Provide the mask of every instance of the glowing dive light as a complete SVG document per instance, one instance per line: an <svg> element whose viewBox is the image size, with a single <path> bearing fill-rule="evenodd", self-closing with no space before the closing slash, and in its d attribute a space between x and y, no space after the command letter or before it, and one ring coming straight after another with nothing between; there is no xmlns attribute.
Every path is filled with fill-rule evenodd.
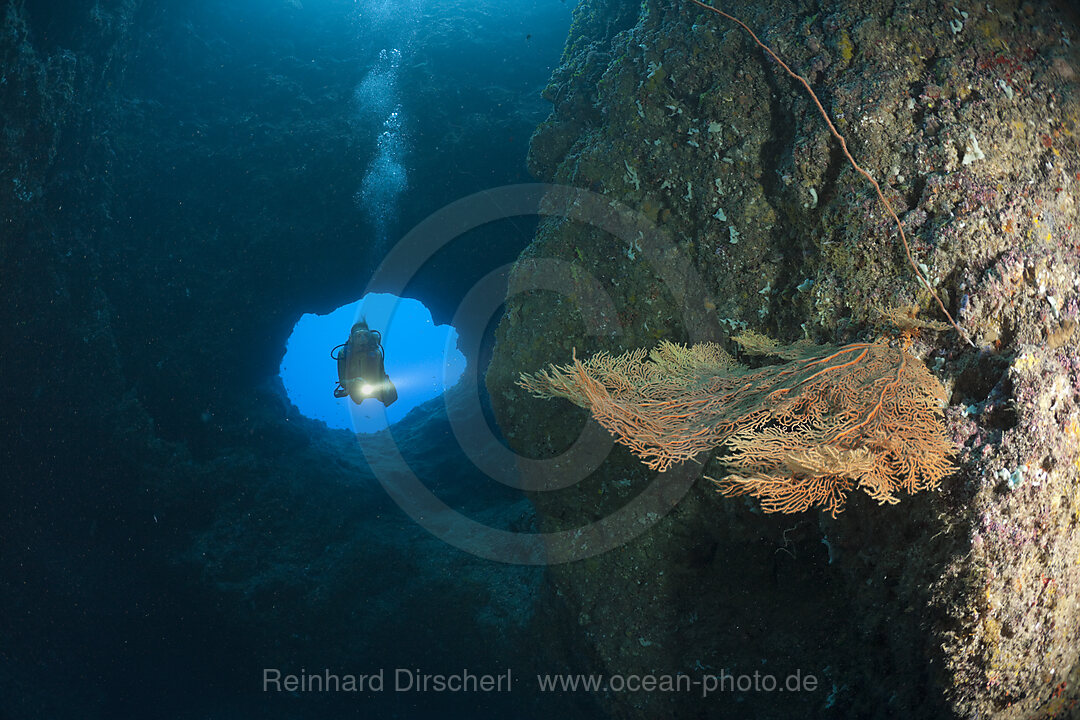
<svg viewBox="0 0 1080 720"><path fill-rule="evenodd" d="M374 386L365 383L361 387L361 393L365 396L370 396L375 390Z"/></svg>

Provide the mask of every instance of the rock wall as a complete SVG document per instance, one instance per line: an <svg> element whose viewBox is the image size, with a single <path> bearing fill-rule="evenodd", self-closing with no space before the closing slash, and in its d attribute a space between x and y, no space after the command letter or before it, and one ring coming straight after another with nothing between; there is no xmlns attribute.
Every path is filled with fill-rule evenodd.
<svg viewBox="0 0 1080 720"><path fill-rule="evenodd" d="M835 520L817 515L762 516L752 503L721 499L701 480L645 534L606 554L551 569L569 631L607 673L810 672L821 681L816 693L727 693L703 700L691 694L611 694L615 716L878 717L1067 717L1077 702L1080 485L1080 373L1077 336L1080 166L1080 28L1075 12L1061 5L1005 2L963 8L923 1L848 4L724 3L814 88L855 158L879 181L902 221L920 269L974 342L899 316L945 321L906 261L893 224L870 185L852 170L808 95L731 22L686 2L626 4L588 0L580 3L562 62L545 94L554 111L533 137L529 165L542 179L602 194L664 237L655 253L583 221L547 218L518 264L506 310L487 380L499 422L519 453L556 458L574 442L587 415L560 402L531 399L513 383L520 373L604 351L717 338L748 328L788 341L803 337L830 342L883 337L910 344L946 385L951 396L946 415L960 469L937 491L884 507L857 501ZM627 451L617 447L598 470L571 488L534 494L545 528L566 530L608 515L656 480ZM566 261L571 278L562 294L535 288L534 271L542 257ZM601 288L615 314L601 319L585 288ZM704 296L683 292L674 275L701 284Z"/></svg>
<svg viewBox="0 0 1080 720"><path fill-rule="evenodd" d="M0 548L0 690L5 718L140 716L151 706L164 715L337 716L357 711L356 697L271 699L257 690L263 666L363 668L417 666L528 671L518 649L528 646L540 576L537 568L492 564L450 547L404 516L382 490L351 437L298 416L276 377L290 329L300 313L355 301L379 256L353 202L368 150L350 125L353 89L368 68L365 46L342 20L356 4L340 2L341 15L304 13L301 2L246 5L124 0L83 3L5 0L0 5L0 327ZM445 416L429 406L403 426L405 454L444 500L495 523L527 522L532 510L506 488L477 487L466 460L453 455ZM535 120L512 112L528 86L496 95L508 108L501 116L457 123L461 154L481 134L494 171L524 173L523 142ZM433 186L405 216L412 222L483 179L434 185L450 161L421 148L416 181ZM481 57L505 36L453 37L451 23L433 23L422 48L436 41ZM469 102L431 112L418 126L432 144L446 143L450 117ZM465 269L431 295L440 321L450 316ZM430 695L409 705L418 714L448 711L445 696ZM374 714L392 712L398 699L389 692L367 706ZM512 171L504 163L514 146L490 140L519 134ZM510 241L485 253L517 254ZM492 99L462 86L471 103ZM472 267L451 252L450 265Z"/></svg>

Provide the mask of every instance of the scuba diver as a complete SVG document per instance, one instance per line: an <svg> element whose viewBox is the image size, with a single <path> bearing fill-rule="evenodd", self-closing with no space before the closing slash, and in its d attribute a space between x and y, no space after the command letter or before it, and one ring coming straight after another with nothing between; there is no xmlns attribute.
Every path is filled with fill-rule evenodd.
<svg viewBox="0 0 1080 720"><path fill-rule="evenodd" d="M384 353L381 343L381 335L378 331L369 329L366 320L362 319L352 327L348 341L332 349L331 357L337 361L338 373L338 381L333 393L336 398L348 396L358 405L368 398L375 398L387 406L397 400L397 390L387 375L384 366Z"/></svg>

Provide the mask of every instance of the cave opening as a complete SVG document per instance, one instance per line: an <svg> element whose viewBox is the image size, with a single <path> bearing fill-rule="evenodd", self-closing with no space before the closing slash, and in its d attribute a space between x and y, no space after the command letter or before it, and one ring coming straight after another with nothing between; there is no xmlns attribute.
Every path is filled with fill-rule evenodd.
<svg viewBox="0 0 1080 720"><path fill-rule="evenodd" d="M348 429L358 433L378 432L401 420L414 408L441 395L458 382L466 368L466 358L458 347L458 331L450 325L436 325L428 308L420 301L384 293L370 293L327 314L304 313L298 320L288 341L279 374L290 402L306 417L324 422L330 428ZM332 352L347 339L354 323L362 319L381 336L386 373L396 389L397 399L385 406L376 397L368 397L358 404L347 397L335 397L332 391L338 377L337 362Z"/></svg>

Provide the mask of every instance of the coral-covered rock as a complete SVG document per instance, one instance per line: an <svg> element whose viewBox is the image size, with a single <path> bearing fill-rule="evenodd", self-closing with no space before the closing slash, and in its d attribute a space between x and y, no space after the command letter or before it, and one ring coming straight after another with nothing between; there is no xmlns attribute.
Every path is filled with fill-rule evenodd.
<svg viewBox="0 0 1080 720"><path fill-rule="evenodd" d="M818 692L795 695L733 694L710 699L658 694L615 695L610 700L624 716L678 715L988 717L1065 716L1077 703L1080 575L1077 338L1080 252L1078 30L1075 17L1057 6L1007 4L960 8L920 1L901 4L799 6L788 3L723 3L812 85L858 162L876 178L900 216L920 270L978 347L969 348L955 332L905 320L903 338L950 390L946 421L959 467L938 492L887 508L859 502L835 520L816 514L778 520L693 488L671 512L632 542L588 562L557 567L550 575L601 666L608 671L813 671L822 681ZM891 220L873 190L844 159L811 99L736 25L692 5L645 1L633 23L614 13L608 25L575 24L567 49L605 44L602 70L569 51L548 92L555 111L533 141L533 166L556 181L599 192L648 218L706 288L703 306L724 335L748 328L788 340L805 337L833 343L895 335L896 308L915 304L930 318L945 321L907 263ZM603 350L614 355L665 340L695 342L701 324L687 320L661 255L643 256L592 227L551 221L540 229L527 258L559 257L602 286L619 314L618 333L590 332L589 304L539 291L510 296L488 380L498 421L521 452L555 458L575 440L582 421L513 387L516 374ZM619 450L574 489L537 494L542 521L562 526L606 516L651 483L665 481ZM573 69L598 77L593 105L581 113L564 98L581 95ZM577 14L590 19L607 7L587 0Z"/></svg>

